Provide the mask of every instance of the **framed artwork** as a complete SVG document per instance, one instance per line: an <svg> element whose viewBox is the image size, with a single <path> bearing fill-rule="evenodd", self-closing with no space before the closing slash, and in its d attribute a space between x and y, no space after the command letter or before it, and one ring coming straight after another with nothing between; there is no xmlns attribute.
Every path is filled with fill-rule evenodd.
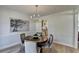
<svg viewBox="0 0 79 59"><path fill-rule="evenodd" d="M28 20L16 19L12 19L11 17L10 22L10 31L13 32L18 32L29 31L29 21Z"/></svg>

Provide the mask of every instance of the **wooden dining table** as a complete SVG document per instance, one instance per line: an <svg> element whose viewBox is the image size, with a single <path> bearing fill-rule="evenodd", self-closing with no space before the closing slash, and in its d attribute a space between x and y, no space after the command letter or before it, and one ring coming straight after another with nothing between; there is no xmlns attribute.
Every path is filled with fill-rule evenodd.
<svg viewBox="0 0 79 59"><path fill-rule="evenodd" d="M25 39L25 48L27 48L26 46L26 42L30 42L35 44L34 45L32 44L31 46L34 46L29 48L30 49L34 50L32 49L36 50L38 50L36 49L32 48L36 46L36 48L37 48L37 44L40 43L40 44L48 41L47 40L47 39L44 38L44 39L40 36L39 35L38 39L34 39L34 36L26 36ZM28 49L24 49L26 50Z"/></svg>
<svg viewBox="0 0 79 59"><path fill-rule="evenodd" d="M25 41L32 41L37 43L40 42L44 42L48 40L47 37L45 38L40 37L42 36L38 36L38 39L34 39L33 37L35 36L26 36L25 39Z"/></svg>

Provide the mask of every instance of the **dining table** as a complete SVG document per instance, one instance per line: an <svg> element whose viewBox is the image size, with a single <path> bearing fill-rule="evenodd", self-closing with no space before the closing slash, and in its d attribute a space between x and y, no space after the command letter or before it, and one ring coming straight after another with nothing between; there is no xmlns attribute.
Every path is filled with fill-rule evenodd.
<svg viewBox="0 0 79 59"><path fill-rule="evenodd" d="M36 36L26 36L24 42L25 42L25 51L27 53L28 51L27 50L30 50L29 52L31 52L31 53L33 52L33 53L36 53L37 52L37 47L39 46L37 45L38 43L41 44L41 43L47 42L47 38L44 38L42 36L38 36L38 38ZM33 51L31 51L32 49ZM29 42L29 43L28 42ZM28 43L28 44L27 44ZM29 44L29 45L28 44ZM27 46L28 45L28 46Z"/></svg>
<svg viewBox="0 0 79 59"><path fill-rule="evenodd" d="M26 36L25 39L25 41L30 41L38 43L39 42L44 42L48 40L47 37L43 38L42 36ZM38 37L39 38L34 38L34 37Z"/></svg>

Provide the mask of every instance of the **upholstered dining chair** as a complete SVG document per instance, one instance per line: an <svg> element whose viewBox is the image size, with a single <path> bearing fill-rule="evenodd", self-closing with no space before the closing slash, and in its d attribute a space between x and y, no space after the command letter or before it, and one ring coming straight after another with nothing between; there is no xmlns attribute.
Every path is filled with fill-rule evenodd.
<svg viewBox="0 0 79 59"><path fill-rule="evenodd" d="M48 40L48 47L51 48L53 44L53 35L51 33Z"/></svg>
<svg viewBox="0 0 79 59"><path fill-rule="evenodd" d="M53 35L51 33L47 41L43 42L37 44L38 47L40 47L40 53L44 52L42 51L44 47L45 48L52 48L53 43L52 45L53 41Z"/></svg>
<svg viewBox="0 0 79 59"><path fill-rule="evenodd" d="M25 33L21 33L23 34L20 34L21 44L21 50L20 48L21 52L22 52L26 51L23 49L25 49L24 42L25 38L24 40L25 36Z"/></svg>
<svg viewBox="0 0 79 59"><path fill-rule="evenodd" d="M43 51L42 47L47 44L48 41L47 40L43 42L38 42L37 44L37 48L38 54L39 52L42 53Z"/></svg>
<svg viewBox="0 0 79 59"><path fill-rule="evenodd" d="M23 34L20 34L20 38L23 45L24 43L25 33L21 33Z"/></svg>
<svg viewBox="0 0 79 59"><path fill-rule="evenodd" d="M35 42L31 41L26 41L24 42L25 46L25 53L37 53L37 47Z"/></svg>

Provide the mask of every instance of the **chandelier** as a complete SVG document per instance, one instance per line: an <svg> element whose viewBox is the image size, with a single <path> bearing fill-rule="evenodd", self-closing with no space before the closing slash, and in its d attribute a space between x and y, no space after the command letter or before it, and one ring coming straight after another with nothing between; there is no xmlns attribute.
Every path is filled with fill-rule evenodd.
<svg viewBox="0 0 79 59"><path fill-rule="evenodd" d="M35 18L39 18L40 16L38 13L38 7L40 6L36 5L35 6L36 9L35 12L31 17L31 19Z"/></svg>

